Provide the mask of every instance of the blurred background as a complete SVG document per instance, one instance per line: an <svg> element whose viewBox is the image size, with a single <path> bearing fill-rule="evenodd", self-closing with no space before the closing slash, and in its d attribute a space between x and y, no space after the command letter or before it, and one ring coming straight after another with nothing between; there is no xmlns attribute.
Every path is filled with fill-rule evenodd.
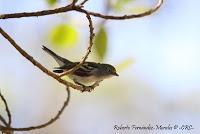
<svg viewBox="0 0 200 134"><path fill-rule="evenodd" d="M119 21L117 20L109 20L105 21L98 18L92 18L94 22L96 35L95 44L87 61L103 62L115 65L120 76L105 80L92 93L82 93L72 89L71 101L59 120L53 124L43 129L29 132L16 132L20 133L64 134L124 134L139 133L143 134L178 133L183 134L185 133L196 134L200 132L200 63L200 41L199 37L200 33L200 19L198 19L200 10L199 6L200 2L196 0L191 1L185 0L165 0L163 6L154 14L143 18ZM62 105L66 97L65 87L42 72L23 57L13 48L7 40L0 36L0 88L7 100L11 110L13 118L12 127L25 127L40 124L45 122L54 116ZM58 54L73 61L79 61L86 51L88 45L89 35L88 22L84 14L73 12L47 16L1 20L0 25L3 29L9 33L17 43L38 61L51 70L58 65L52 58L42 51L41 46L44 45L53 50ZM108 1L90 0L85 4L85 8L89 10L102 13L119 15L144 12L154 6L158 2L155 0L112 0ZM70 3L72 1L60 0L0 0L0 13L28 12L56 8ZM192 125L194 129L189 131L188 130L158 131L118 131L114 129L115 125L127 125L148 126L149 124L166 126L171 125ZM2 101L0 104L0 111L2 115L6 115Z"/></svg>

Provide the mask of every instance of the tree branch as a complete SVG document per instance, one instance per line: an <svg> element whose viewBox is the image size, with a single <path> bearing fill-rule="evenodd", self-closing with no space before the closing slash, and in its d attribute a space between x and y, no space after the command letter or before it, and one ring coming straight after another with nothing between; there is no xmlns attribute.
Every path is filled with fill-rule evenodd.
<svg viewBox="0 0 200 134"><path fill-rule="evenodd" d="M49 15L60 13L61 13L73 10L73 6L71 4L63 7L62 7L54 9L46 10L39 11L35 12L26 12L18 13L4 14L0 15L0 19L5 19L14 18L29 17L35 17Z"/></svg>
<svg viewBox="0 0 200 134"><path fill-rule="evenodd" d="M68 105L70 100L70 95L71 97L70 93L69 86L67 86L66 89L68 95L66 100L61 108L55 116L56 117L54 117L45 123L37 126L34 126L22 128L18 128L8 127L0 126L0 130L3 131L28 131L42 128L46 127L50 125L55 122L55 121L59 119L60 115L62 114L64 110Z"/></svg>
<svg viewBox="0 0 200 134"><path fill-rule="evenodd" d="M34 12L28 12L18 13L4 14L0 15L0 19L18 18L25 17L36 17L55 14L71 11L74 10L76 11L85 13L86 11L89 15L105 19L111 19L120 20L129 19L138 18L150 15L159 9L163 3L164 0L159 0L156 6L153 8L145 12L137 14L125 15L122 16L106 15L99 13L88 11L82 8L84 6L82 5L73 5L73 3L69 5L62 7L50 10L46 10ZM84 2L83 4L86 2L82 1Z"/></svg>
<svg viewBox="0 0 200 134"><path fill-rule="evenodd" d="M153 8L149 10L142 13L136 14L126 15L118 16L110 15L106 15L99 13L88 11L79 7L78 7L74 10L81 12L88 12L89 15L105 19L120 20L131 19L135 18L139 18L144 17L150 15L155 12L160 8L163 3L164 0L159 0L156 6Z"/></svg>
<svg viewBox="0 0 200 134"><path fill-rule="evenodd" d="M0 121L6 126L8 126L8 124L4 118L2 118L4 117L0 115Z"/></svg>
<svg viewBox="0 0 200 134"><path fill-rule="evenodd" d="M8 105L6 100L1 92L0 90L0 97L3 102L5 106L6 112L8 117L8 121L7 123L3 116L0 115L0 119L4 125L5 126L1 125L0 126L0 127L4 127L9 128L11 127L12 118ZM13 134L13 131L11 130L2 130L0 129L2 133L9 134Z"/></svg>
<svg viewBox="0 0 200 134"><path fill-rule="evenodd" d="M8 105L6 100L2 94L0 90L0 97L2 100L5 106L7 115L8 117L8 121L7 126L11 126L12 118Z"/></svg>

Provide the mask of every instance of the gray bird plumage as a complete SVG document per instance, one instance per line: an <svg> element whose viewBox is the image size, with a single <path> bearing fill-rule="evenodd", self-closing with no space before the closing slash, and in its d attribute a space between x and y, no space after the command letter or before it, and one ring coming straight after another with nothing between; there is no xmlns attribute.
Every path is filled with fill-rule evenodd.
<svg viewBox="0 0 200 134"><path fill-rule="evenodd" d="M104 64L92 62L85 62L83 65L71 74L68 75L74 82L80 84L80 83L91 82L101 81L101 80L114 76L118 76L118 73L117 75L116 70L112 65L108 64ZM55 59L55 60L59 65L59 67L56 67L53 71L56 73L63 73L63 72L68 70L71 69L78 64L80 63L78 62L73 62L61 57L46 47L44 46L41 48Z"/></svg>

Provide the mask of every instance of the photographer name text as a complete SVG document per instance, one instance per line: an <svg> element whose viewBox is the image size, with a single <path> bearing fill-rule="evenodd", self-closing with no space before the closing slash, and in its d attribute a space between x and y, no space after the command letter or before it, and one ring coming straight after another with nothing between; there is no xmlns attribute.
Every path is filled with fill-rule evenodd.
<svg viewBox="0 0 200 134"><path fill-rule="evenodd" d="M170 124L156 124L152 125L152 124L143 125L127 124L117 124L119 125L114 125L114 130L118 131L133 130L138 131L139 129L139 131L143 130L147 130L151 131L156 130L161 130L165 131L174 130L179 130L188 131L194 129L192 125L188 124L179 125L177 124L172 124L174 125Z"/></svg>

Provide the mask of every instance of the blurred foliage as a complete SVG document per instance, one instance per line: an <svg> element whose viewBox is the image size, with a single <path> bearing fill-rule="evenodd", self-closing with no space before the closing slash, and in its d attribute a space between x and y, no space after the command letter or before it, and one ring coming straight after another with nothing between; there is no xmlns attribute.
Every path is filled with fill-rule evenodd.
<svg viewBox="0 0 200 134"><path fill-rule="evenodd" d="M57 0L46 0L46 2L47 2L49 6L54 6L57 2Z"/></svg>
<svg viewBox="0 0 200 134"><path fill-rule="evenodd" d="M110 4L112 9L117 12L133 13L141 13L145 11L149 10L149 8L143 6L135 7L133 3L137 1L135 0L112 0Z"/></svg>
<svg viewBox="0 0 200 134"><path fill-rule="evenodd" d="M130 12L137 13L141 13L146 11L150 9L147 7L135 7L137 8L130 9L129 13Z"/></svg>
<svg viewBox="0 0 200 134"><path fill-rule="evenodd" d="M116 0L113 2L111 2L111 6L114 10L119 11L123 10L125 5L130 4L130 2L136 1L134 0Z"/></svg>
<svg viewBox="0 0 200 134"><path fill-rule="evenodd" d="M117 71L121 71L126 69L128 67L134 63L134 60L132 58L128 58L122 61L116 66L117 70Z"/></svg>
<svg viewBox="0 0 200 134"><path fill-rule="evenodd" d="M107 51L107 33L105 27L101 27L97 33L95 38L95 42L94 47L96 51L97 55L101 61L102 60L103 60Z"/></svg>
<svg viewBox="0 0 200 134"><path fill-rule="evenodd" d="M57 25L51 30L49 35L50 39L50 42L57 47L65 47L69 48L75 46L76 42L77 44L78 38L78 33L76 29L70 25L68 24L60 24L58 25Z"/></svg>

